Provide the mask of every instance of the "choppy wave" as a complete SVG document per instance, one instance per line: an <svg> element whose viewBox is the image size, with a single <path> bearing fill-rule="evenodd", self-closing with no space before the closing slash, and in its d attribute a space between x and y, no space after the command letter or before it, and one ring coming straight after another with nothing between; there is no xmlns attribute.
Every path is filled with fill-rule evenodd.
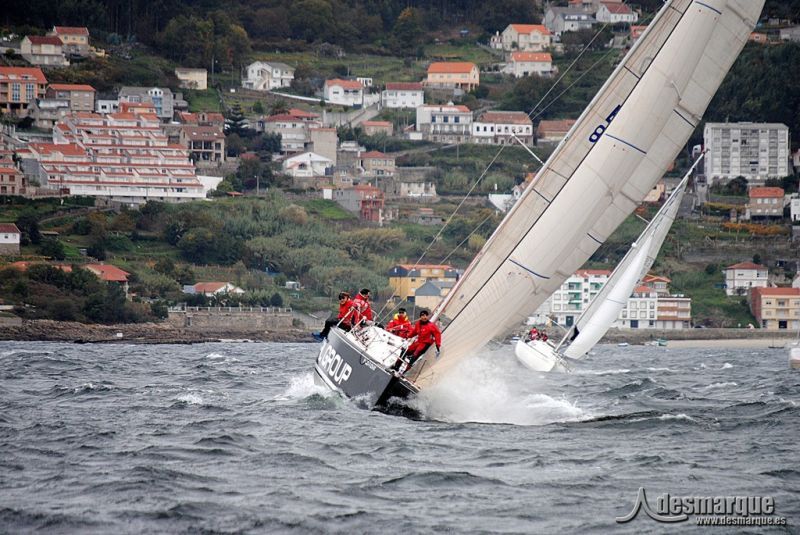
<svg viewBox="0 0 800 535"><path fill-rule="evenodd" d="M800 377L772 352L701 350L662 351L645 347L599 347L570 374L531 373L516 362L511 346L487 352L460 364L459 370L409 403L416 411L416 420L369 411L356 400L345 400L313 381L314 349L304 344L214 344L191 346L29 344L0 342L0 486L6 489L0 509L0 532L89 532L106 533L373 532L385 525L404 532L496 532L519 533L609 532L619 528L613 517L626 513L640 485L653 483L653 492L773 496L786 518L800 518L800 506L792 493L799 480L794 453L800 415Z"/></svg>

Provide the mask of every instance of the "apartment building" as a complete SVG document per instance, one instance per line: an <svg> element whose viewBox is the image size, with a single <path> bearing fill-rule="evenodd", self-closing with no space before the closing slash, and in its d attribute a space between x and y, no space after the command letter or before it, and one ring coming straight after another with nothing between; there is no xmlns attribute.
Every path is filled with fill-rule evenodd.
<svg viewBox="0 0 800 535"><path fill-rule="evenodd" d="M785 124L741 122L742 123L707 123L704 130L704 143L707 152L704 161L704 171L708 182L712 184L720 180L726 181L741 176L750 181L763 181L769 178L782 178L789 175L790 143L789 129Z"/></svg>
<svg viewBox="0 0 800 535"><path fill-rule="evenodd" d="M41 69L37 68L11 67L0 67L0 112L21 117L28 115L29 107L39 98L45 98L47 80Z"/></svg>

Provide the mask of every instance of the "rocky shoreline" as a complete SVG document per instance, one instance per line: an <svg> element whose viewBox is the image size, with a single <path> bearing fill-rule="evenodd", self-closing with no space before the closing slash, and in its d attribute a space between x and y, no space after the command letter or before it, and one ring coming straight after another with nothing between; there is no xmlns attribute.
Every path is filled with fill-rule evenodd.
<svg viewBox="0 0 800 535"><path fill-rule="evenodd" d="M166 324L148 323L111 325L85 324L74 322L63 322L48 320L24 320L21 325L0 326L0 341L56 341L80 343L128 343L151 344L188 344L234 340L248 340L266 342L315 342L308 332L295 329L286 331L216 332L199 332L176 328Z"/></svg>

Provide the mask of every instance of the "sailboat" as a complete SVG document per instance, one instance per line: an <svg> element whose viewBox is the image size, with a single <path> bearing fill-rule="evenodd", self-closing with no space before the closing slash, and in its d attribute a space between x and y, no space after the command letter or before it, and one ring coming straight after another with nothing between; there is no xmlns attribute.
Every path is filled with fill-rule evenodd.
<svg viewBox="0 0 800 535"><path fill-rule="evenodd" d="M547 161L433 314L432 321L438 321L442 329L442 351L436 358L428 353L402 378L392 373L389 362L405 342L373 326L348 333L334 328L322 346L315 365L316 374L324 384L350 397L361 396L377 407L393 396L408 396L432 386L492 339L512 331L590 257L641 202L676 157L698 125L710 101L749 37L763 8L764 0L668 0Z"/></svg>
<svg viewBox="0 0 800 535"><path fill-rule="evenodd" d="M535 371L567 371L569 367L565 358L578 359L583 357L603 336L619 316L634 288L650 270L677 215L690 176L703 157L702 154L695 162L614 270L604 285L575 323L566 333L557 345L545 340L520 340L515 347L515 355L522 364ZM570 344L563 349L565 343Z"/></svg>
<svg viewBox="0 0 800 535"><path fill-rule="evenodd" d="M799 324L797 335L795 341L787 344L789 351L789 365L791 369L800 369L800 326Z"/></svg>

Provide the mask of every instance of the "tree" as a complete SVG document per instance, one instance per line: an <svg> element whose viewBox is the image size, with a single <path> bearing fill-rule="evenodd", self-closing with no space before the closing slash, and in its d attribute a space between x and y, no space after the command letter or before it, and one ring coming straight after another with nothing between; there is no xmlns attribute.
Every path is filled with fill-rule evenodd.
<svg viewBox="0 0 800 535"><path fill-rule="evenodd" d="M256 101L253 106L252 109L253 112L259 114L263 114L265 113L265 109L261 101Z"/></svg>
<svg viewBox="0 0 800 535"><path fill-rule="evenodd" d="M41 242L41 237L37 217L31 213L24 213L15 222L21 233L21 244L24 245L32 244L37 245Z"/></svg>
<svg viewBox="0 0 800 535"><path fill-rule="evenodd" d="M281 295L280 294L276 292L271 296L270 301L269 300L271 306L276 307L282 307L283 305L283 299Z"/></svg>
<svg viewBox="0 0 800 535"><path fill-rule="evenodd" d="M240 137L250 137L253 132L247 125L247 122L240 105L236 102L228 112L228 115L225 122L225 130L226 134L231 135L235 134Z"/></svg>
<svg viewBox="0 0 800 535"><path fill-rule="evenodd" d="M415 49L418 45L423 34L422 19L418 10L412 7L407 7L399 15L392 29L391 38L392 47L396 52L407 53Z"/></svg>
<svg viewBox="0 0 800 535"><path fill-rule="evenodd" d="M52 238L47 238L42 240L39 249L39 253L44 256L57 260L64 260L66 256L65 250L63 245L59 240Z"/></svg>

